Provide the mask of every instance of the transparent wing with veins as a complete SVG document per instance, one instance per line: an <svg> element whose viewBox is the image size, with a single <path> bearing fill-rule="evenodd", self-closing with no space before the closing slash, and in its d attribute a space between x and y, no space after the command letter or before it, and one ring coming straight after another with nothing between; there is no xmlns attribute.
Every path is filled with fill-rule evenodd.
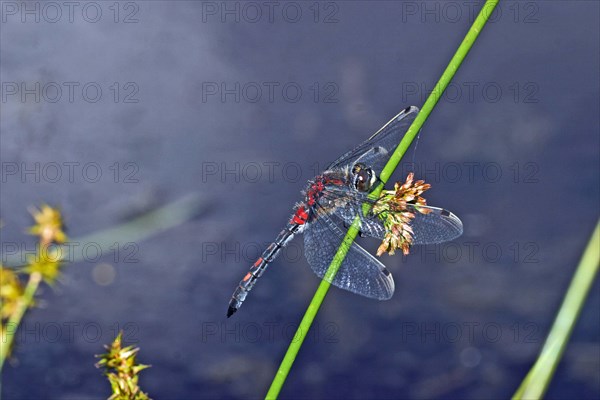
<svg viewBox="0 0 600 400"><path fill-rule="evenodd" d="M361 144L352 150L344 154L326 168L331 169L343 168L347 166L352 166L358 162L360 162L371 167L378 174L379 174L398 145L404 134L420 110L414 106L409 106L397 115L366 141Z"/></svg>
<svg viewBox="0 0 600 400"><path fill-rule="evenodd" d="M369 198L367 194L348 186L329 185L321 194L314 207L316 214L304 230L305 256L315 274L340 288L371 298L382 300L389 299L394 291L394 282L392 276L382 263L356 243L352 243L336 274L331 278L327 276L327 271L345 236L348 228L358 216L361 234L383 240L385 229L379 216L364 208L365 204L373 205L375 201ZM368 140L340 157L329 166L327 170L342 170L349 167L350 171L356 163L362 163L373 170L378 175L385 165L406 131L419 111L417 107L408 107L396 116ZM423 207L431 210L430 214L423 214L414 209L415 217L411 225L414 232L413 244L439 243L456 238L462 233L462 223L455 215L443 209L434 207Z"/></svg>
<svg viewBox="0 0 600 400"><path fill-rule="evenodd" d="M390 299L394 292L394 283L392 275L383 264L355 242L352 242L346 255L333 279L327 277L327 272L331 262L345 237L346 231L335 216L329 214L324 210L319 210L325 214L318 217L312 223L308 224L304 232L305 256L314 273L321 278L342 289L373 299L384 300Z"/></svg>
<svg viewBox="0 0 600 400"><path fill-rule="evenodd" d="M389 299L393 295L394 289L393 277L382 263L355 242L351 243L347 254L333 278L327 276L328 269L345 236L348 227L359 215L361 232L366 236L383 239L385 233L385 229L379 216L371 213L363 214L362 205L366 202L373 202L363 194L356 191L357 197L342 196L343 191L326 190L315 206L316 216L306 227L304 231L305 257L315 274L342 289L374 299L383 300ZM415 217L411 225L414 231L413 244L441 243L459 236L462 232L462 223L455 215L441 208L422 206L418 206L432 211L428 214L423 214L414 209ZM333 211L331 204L337 204Z"/></svg>
<svg viewBox="0 0 600 400"><path fill-rule="evenodd" d="M331 164L328 169L350 167L359 162L371 167L378 175L385 165L419 111L418 107L412 106L402 111L365 142L343 155ZM462 234L463 229L461 221L452 213L444 209L429 206L423 207L431 210L429 214L423 214L414 209L415 218L412 222L411 226L414 232L413 244L431 244L444 242L454 239ZM361 224L361 233L366 236L382 239L385 232L381 219L371 213L364 215L362 206L366 203L374 204L373 200L369 199L367 194L353 190L351 199L345 189L332 187L322 197L332 199L345 198L337 203L339 204L334 213L340 217L347 226L353 223L356 216L360 216Z"/></svg>
<svg viewBox="0 0 600 400"><path fill-rule="evenodd" d="M436 244L452 240L460 236L463 232L463 224L455 214L445 209L431 206L421 206L417 208L429 210L429 214L424 214L418 211L416 206L408 204L408 208L415 216L410 225L413 230L413 245ZM366 194L355 191L351 197L341 189L332 188L323 193L322 200L331 200L338 205L332 213L340 218L345 226L350 226L357 216L360 220L360 230L362 235L383 240L385 232L382 219L371 211L364 213L363 204L375 204L374 200L369 199Z"/></svg>

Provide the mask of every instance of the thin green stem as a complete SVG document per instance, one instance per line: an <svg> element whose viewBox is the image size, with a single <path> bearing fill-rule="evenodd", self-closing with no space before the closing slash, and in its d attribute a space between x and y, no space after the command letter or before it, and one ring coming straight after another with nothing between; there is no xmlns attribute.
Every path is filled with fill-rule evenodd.
<svg viewBox="0 0 600 400"><path fill-rule="evenodd" d="M417 116L390 158L380 175L382 183L371 193L374 197L378 196L400 162L403 156L416 136L460 66L497 4L499 0L487 0L459 47ZM329 280L334 277L342 263L350 247L358 234L358 223L356 219L348 231L333 259L324 278L321 282L302 319L293 340L290 344L266 396L267 400L277 398L314 319L330 287Z"/></svg>
<svg viewBox="0 0 600 400"><path fill-rule="evenodd" d="M21 321L26 311L33 303L35 294L43 276L38 272L33 272L30 276L21 298L20 298L16 309L10 317L2 333L0 345L0 372L1 372L4 364Z"/></svg>
<svg viewBox="0 0 600 400"><path fill-rule="evenodd" d="M513 396L512 400L529 399L541 399L544 395L565 349L575 324L580 313L588 293L600 266L600 221L599 221L585 250L546 341L537 360Z"/></svg>

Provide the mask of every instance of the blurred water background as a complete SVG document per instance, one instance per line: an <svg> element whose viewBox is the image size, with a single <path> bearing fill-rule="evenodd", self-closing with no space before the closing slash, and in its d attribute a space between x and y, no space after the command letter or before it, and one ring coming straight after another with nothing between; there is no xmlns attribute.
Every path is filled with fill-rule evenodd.
<svg viewBox="0 0 600 400"><path fill-rule="evenodd" d="M106 398L110 389L92 357L123 328L126 341L141 346L140 361L153 366L142 373L141 387L156 399L213 398L262 398L318 282L303 258L300 238L269 269L234 318L224 319L230 294L249 266L284 225L307 180L336 157L362 141L405 106L422 105L483 2L391 1L278 2L104 1L91 3L2 2L0 53L2 92L1 130L2 188L0 195L3 254L9 245L31 250L35 241L22 230L31 223L26 206L47 202L61 207L73 239L112 226L195 192L201 199L194 219L142 242L122 243L96 259L93 246L79 245L87 260L67 265L61 284L40 294L40 307L30 311L17 338L16 363L3 370L2 388L5 399L65 399ZM412 255L382 258L396 278L396 295L388 302L377 302L332 288L281 394L285 398L508 398L534 361L599 214L599 3L590 1L502 2L422 131L412 165L403 165L395 176L398 181L411 169L432 185L427 202L453 210L464 222L465 234L452 244L415 248ZM600 394L600 286L596 280L547 398L597 398Z"/></svg>

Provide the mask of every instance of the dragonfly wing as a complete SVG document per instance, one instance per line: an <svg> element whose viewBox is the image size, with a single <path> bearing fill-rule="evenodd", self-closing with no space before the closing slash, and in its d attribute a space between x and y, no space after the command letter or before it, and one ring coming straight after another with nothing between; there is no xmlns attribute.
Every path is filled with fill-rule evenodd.
<svg viewBox="0 0 600 400"><path fill-rule="evenodd" d="M347 227L352 224L356 217L360 217L360 230L362 236L366 236L383 239L385 233L385 229L380 219L370 213L364 214L363 206L369 204L373 205L375 201L369 198L368 194L359 192L355 190L352 191L352 196L349 196L347 190L334 188L330 189L322 193L322 201L329 201L337 206L332 213L341 221L342 225Z"/></svg>
<svg viewBox="0 0 600 400"><path fill-rule="evenodd" d="M431 210L427 215L414 210L415 218L411 224L413 231L413 244L436 244L452 240L460 236L463 232L463 225L461 221L456 215L449 211L441 208L428 206L418 207Z"/></svg>
<svg viewBox="0 0 600 400"><path fill-rule="evenodd" d="M352 243L345 258L333 279L327 279L326 274L329 266L344 238L345 231L324 213L308 224L304 232L305 254L307 260L315 274L342 289L367 297L380 300L387 300L394 294L394 282L391 274L384 265L356 243Z"/></svg>
<svg viewBox="0 0 600 400"><path fill-rule="evenodd" d="M429 210L427 214L420 213L413 204L408 206L415 216L410 225L413 230L413 244L435 244L453 240L461 235L463 231L463 226L461 221L456 215L449 211L441 208L429 206L421 206L417 208ZM362 235L383 240L385 233L383 222L379 215L371 213L363 214L363 203L374 203L367 196L360 193L354 193L352 198L344 197L342 193L338 193L333 189L323 195L324 199L333 199L334 204L339 196L340 200L336 202L340 204L333 212L337 218L341 219L344 225L350 226L357 216L360 220L360 230Z"/></svg>
<svg viewBox="0 0 600 400"><path fill-rule="evenodd" d="M327 169L340 168L360 162L374 169L375 173L380 173L387 162L408 128L418 113L419 109L414 106L410 106L402 111L386 124L370 138L354 149L344 154L330 165Z"/></svg>
<svg viewBox="0 0 600 400"><path fill-rule="evenodd" d="M429 206L418 206L419 209L427 209L430 213L424 214L418 211L416 206L408 205L408 207L415 216L410 225L413 231L413 245L437 244L453 240L462 235L463 231L463 226L461 220L453 213L445 209ZM364 235L380 239L384 239L385 230L382 221L378 215L371 215L361 218L361 231Z"/></svg>

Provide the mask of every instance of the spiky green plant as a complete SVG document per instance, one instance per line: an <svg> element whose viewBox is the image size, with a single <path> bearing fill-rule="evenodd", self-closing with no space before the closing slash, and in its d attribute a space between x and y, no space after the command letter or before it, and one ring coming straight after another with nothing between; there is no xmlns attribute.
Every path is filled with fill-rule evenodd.
<svg viewBox="0 0 600 400"><path fill-rule="evenodd" d="M0 372L13 346L13 340L26 310L34 305L34 297L41 282L43 281L50 285L54 284L59 275L62 264L57 258L52 246L65 242L67 237L63 230L62 217L60 211L47 205L43 205L39 211L33 207L30 211L36 223L28 232L39 237L36 253L28 257L25 266L16 270L6 268L0 265L0 276L2 280L0 295L2 302L2 318L0 322ZM19 275L28 276L26 285L23 290Z"/></svg>
<svg viewBox="0 0 600 400"><path fill-rule="evenodd" d="M68 239L62 228L62 215L57 209L44 204L39 211L33 207L30 211L35 221L35 225L29 229L28 233L39 237L36 253L27 257L23 266L23 254L2 255L1 259L6 261L5 265L0 265L0 299L2 317L0 322L0 371L11 352L15 336L27 310L35 305L35 298L39 285L43 282L53 285L59 276L65 261L75 262L82 260L82 254L69 254L70 247L63 245ZM94 243L101 247L102 252L110 252L115 242L122 243L141 241L157 233L181 224L194 216L202 204L201 196L197 193L193 193L123 224L73 240L77 243ZM23 281L27 282L23 288Z"/></svg>
<svg viewBox="0 0 600 400"><path fill-rule="evenodd" d="M150 400L149 396L141 390L138 384L139 377L139 373L143 370L150 367L150 365L138 364L136 360L136 356L140 349L133 346L122 347L122 337L123 333L121 330L112 343L104 346L107 352L96 356L101 360L95 364L96 368L105 368L105 374L110 382L113 394L107 400Z"/></svg>

